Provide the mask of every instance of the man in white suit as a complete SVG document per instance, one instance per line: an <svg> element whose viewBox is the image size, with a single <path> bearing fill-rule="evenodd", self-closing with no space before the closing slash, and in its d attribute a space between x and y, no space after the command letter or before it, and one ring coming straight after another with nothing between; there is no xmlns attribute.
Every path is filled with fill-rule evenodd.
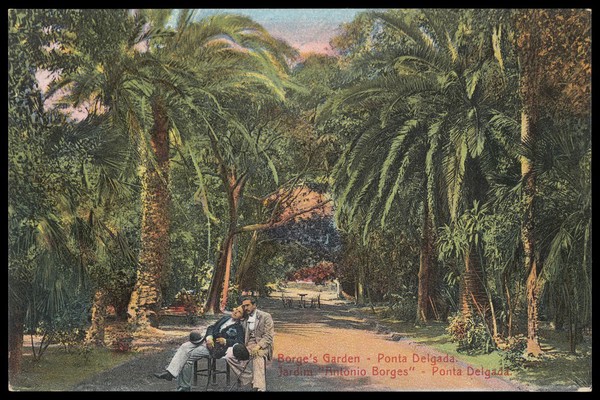
<svg viewBox="0 0 600 400"><path fill-rule="evenodd" d="M227 362L238 377L239 381L242 386L251 383L255 391L266 391L265 366L267 360L272 360L273 349L274 326L272 316L268 313L257 309L256 298L252 296L243 296L241 305L245 313L245 319L243 323L245 334L245 343L250 355L250 361L241 361L234 359L227 358ZM246 365L251 361L252 366Z"/></svg>
<svg viewBox="0 0 600 400"><path fill-rule="evenodd" d="M193 365L195 361L203 357L210 355L215 358L218 358L235 356L235 352L231 352L236 344L243 348L242 344L246 336L241 321L244 315L244 310L241 306L233 309L231 316L225 315L214 324L208 327L204 336L200 331L195 330L190 333L190 340L181 345L163 372L154 374L155 377L170 381L174 378L177 378L178 386L177 391L190 391L193 371ZM238 352L242 350L237 348Z"/></svg>

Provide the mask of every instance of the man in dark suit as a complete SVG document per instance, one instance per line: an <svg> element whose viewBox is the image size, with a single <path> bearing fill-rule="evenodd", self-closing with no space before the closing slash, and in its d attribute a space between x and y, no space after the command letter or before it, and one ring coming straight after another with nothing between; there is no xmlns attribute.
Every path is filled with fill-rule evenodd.
<svg viewBox="0 0 600 400"><path fill-rule="evenodd" d="M242 307L237 307L232 312L231 316L225 316L220 319L214 324L208 327L204 336L200 331L195 330L190 333L190 340L181 345L171 360L169 364L163 372L154 374L156 378L170 380L177 377L178 385L177 391L190 391L193 369L193 365L195 361L210 354L215 358L221 358L225 356L228 348L233 346L237 343L244 344L245 338L245 332L241 322L244 312Z"/></svg>
<svg viewBox="0 0 600 400"><path fill-rule="evenodd" d="M241 385L245 385L251 382L254 390L259 391L266 391L265 366L267 360L272 360L273 349L274 327L272 316L268 313L257 309L256 298L252 296L244 296L242 299L242 306L245 312L245 318L243 324L245 332L245 344L250 354L251 368L247 367L248 361L226 358L231 368L237 375Z"/></svg>

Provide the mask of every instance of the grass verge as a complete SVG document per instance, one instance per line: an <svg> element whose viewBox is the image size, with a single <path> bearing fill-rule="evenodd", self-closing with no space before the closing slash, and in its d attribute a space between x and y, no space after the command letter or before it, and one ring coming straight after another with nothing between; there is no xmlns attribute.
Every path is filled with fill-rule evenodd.
<svg viewBox="0 0 600 400"><path fill-rule="evenodd" d="M93 348L84 356L75 350L69 353L58 347L50 346L39 361L34 361L31 355L24 354L21 374L10 384L10 390L17 391L69 391L76 384L100 372L110 369L135 357L136 352L123 353L115 352L105 348Z"/></svg>
<svg viewBox="0 0 600 400"><path fill-rule="evenodd" d="M565 391L586 390L592 386L592 336L585 336L583 342L578 345L576 355L569 352L569 344L566 333L544 328L540 330L542 348L546 350L542 356L537 359L528 359L523 367L517 368L506 365L500 351L495 351L489 354L469 355L456 350L457 346L446 331L447 323L439 322L433 322L427 325L417 326L411 322L401 321L391 318L382 317L381 309L376 310L377 314L374 316L370 307L356 309L362 314L370 318L374 317L383 325L417 343L429 346L436 350L453 356L458 360L476 367L487 369L509 368L511 374L510 379L526 386L529 390L544 391Z"/></svg>

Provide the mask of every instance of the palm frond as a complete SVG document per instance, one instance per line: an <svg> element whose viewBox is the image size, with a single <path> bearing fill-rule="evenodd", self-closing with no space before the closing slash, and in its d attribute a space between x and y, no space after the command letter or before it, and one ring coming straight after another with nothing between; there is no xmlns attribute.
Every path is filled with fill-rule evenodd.
<svg viewBox="0 0 600 400"><path fill-rule="evenodd" d="M468 152L468 145L462 140L462 135L456 133L456 128L451 128L450 133L454 138L453 145L446 145L446 155L443 161L445 173L445 179L448 196L448 203L450 206L450 214L453 221L457 218L459 202L461 195L463 180L465 172L465 165Z"/></svg>
<svg viewBox="0 0 600 400"><path fill-rule="evenodd" d="M429 39L423 30L421 30L418 24L413 21L408 21L406 16L397 15L385 12L371 12L366 14L368 17L382 21L387 26L411 39L416 44L425 47L429 45L430 43Z"/></svg>
<svg viewBox="0 0 600 400"><path fill-rule="evenodd" d="M387 156L382 163L377 192L379 197L381 198L384 187L386 187L388 172L391 166L399 154L399 151L406 138L412 133L420 129L419 121L412 119L405 122L400 129L397 135L392 142Z"/></svg>
<svg viewBox="0 0 600 400"><path fill-rule="evenodd" d="M389 190L388 193L383 211L381 214L381 219L380 223L382 228L385 227L385 221L392 207L394 201L400 189L400 185L406 178L408 169L414 164L416 159L418 159L418 154L422 148L422 144L419 140L414 140L403 156L397 172L396 173L396 180Z"/></svg>
<svg viewBox="0 0 600 400"><path fill-rule="evenodd" d="M368 194L373 192L377 181L376 179L377 171L374 167L365 173L369 174L365 178L361 188L355 195L353 195L350 201L347 219L351 222L353 221L355 217L358 210L370 201L375 201L374 197L367 198Z"/></svg>

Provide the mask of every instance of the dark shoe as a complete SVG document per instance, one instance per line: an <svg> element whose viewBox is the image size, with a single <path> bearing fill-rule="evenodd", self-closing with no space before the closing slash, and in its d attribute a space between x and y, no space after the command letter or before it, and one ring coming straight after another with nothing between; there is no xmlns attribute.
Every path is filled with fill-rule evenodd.
<svg viewBox="0 0 600 400"><path fill-rule="evenodd" d="M163 379L170 381L174 378L171 374L170 372L165 370L166 371L164 371L160 373L154 373L154 375L156 378Z"/></svg>
<svg viewBox="0 0 600 400"><path fill-rule="evenodd" d="M191 390L191 388L189 387L179 387L175 390L178 392L190 392Z"/></svg>

